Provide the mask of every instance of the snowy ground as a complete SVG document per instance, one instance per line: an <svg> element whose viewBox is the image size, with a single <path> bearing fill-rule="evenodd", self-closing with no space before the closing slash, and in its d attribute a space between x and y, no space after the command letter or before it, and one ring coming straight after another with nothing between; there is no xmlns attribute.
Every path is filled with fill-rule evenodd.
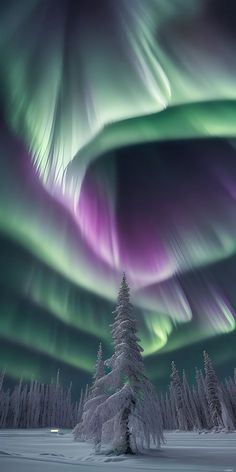
<svg viewBox="0 0 236 472"><path fill-rule="evenodd" d="M236 472L236 433L199 434L195 433L166 433L167 444L158 452L151 450L148 454L133 458L124 456L114 457L103 455L94 455L91 445L86 443L74 443L71 432L62 432L62 434L53 434L48 430L0 430L0 471L5 472L96 472L125 472L138 470L143 471L153 470L167 472L171 471L180 472L216 472L220 471L229 472Z"/></svg>

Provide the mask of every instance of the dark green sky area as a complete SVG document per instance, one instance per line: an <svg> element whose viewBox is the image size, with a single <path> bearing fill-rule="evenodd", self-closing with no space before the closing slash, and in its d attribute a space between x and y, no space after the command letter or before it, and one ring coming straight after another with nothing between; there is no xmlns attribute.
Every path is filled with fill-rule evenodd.
<svg viewBox="0 0 236 472"><path fill-rule="evenodd" d="M193 380L195 366L202 366L202 349L208 349L221 379L231 375L236 364L236 116L236 72L235 59L236 37L233 21L236 15L234 1L208 0L112 0L88 1L5 0L0 3L0 369L5 369L10 383L20 378L50 382L60 368L62 383L73 381L75 395L90 380L99 342L103 344L105 356L110 356L112 348L109 328L122 272L125 271L129 283L148 375L160 390L167 388L171 360Z"/></svg>

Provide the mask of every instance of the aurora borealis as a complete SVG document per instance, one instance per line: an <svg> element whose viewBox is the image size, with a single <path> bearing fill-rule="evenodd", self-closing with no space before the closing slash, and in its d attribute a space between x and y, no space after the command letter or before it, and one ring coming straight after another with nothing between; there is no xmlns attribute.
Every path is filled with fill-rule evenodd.
<svg viewBox="0 0 236 472"><path fill-rule="evenodd" d="M0 250L0 366L10 376L50 380L59 367L65 377L81 385L90 378L98 345L101 339L106 353L110 353L109 327L121 274L125 270L132 292L133 302L139 323L146 368L155 383L164 386L169 374L169 364L173 357L184 369L197 364L202 348L208 348L220 375L226 375L236 364L235 341L236 297L236 56L235 1L207 0L49 0L3 0L0 5Z"/></svg>

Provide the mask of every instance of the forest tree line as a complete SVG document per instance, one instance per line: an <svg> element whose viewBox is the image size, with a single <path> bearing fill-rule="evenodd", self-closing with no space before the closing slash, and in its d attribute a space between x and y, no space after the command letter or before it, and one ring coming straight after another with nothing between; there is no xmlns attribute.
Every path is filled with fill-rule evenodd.
<svg viewBox="0 0 236 472"><path fill-rule="evenodd" d="M184 371L181 376L174 362L172 362L171 367L170 385L165 395L160 394L160 404L164 429L169 430L182 430L186 431L191 430L232 430L236 429L236 369L234 369L234 378L230 377L225 379L223 383L219 381L213 365L208 353L205 350L203 354L204 366L204 370L196 368L194 385L190 385Z"/></svg>
<svg viewBox="0 0 236 472"><path fill-rule="evenodd" d="M169 388L165 394L161 393L159 397L160 409L164 430L208 430L217 429L236 430L236 368L233 377L229 377L222 382L219 381L211 360L208 354L204 351L204 370L196 369L194 385L189 384L185 371L180 374L174 362L172 362ZM11 389L5 388L4 379L4 371L0 375L0 428L73 428L81 420L84 404L89 399L90 391L88 384L85 391L81 390L79 401L73 401L71 394L72 384L65 388L60 383L59 372L55 381L48 384L41 383L36 380L26 383L21 380Z"/></svg>
<svg viewBox="0 0 236 472"><path fill-rule="evenodd" d="M88 392L88 385L85 391L81 390L80 398L78 402L73 401L71 396L72 384L65 388L60 384L59 371L55 380L48 384L41 383L34 379L30 383L26 383L21 380L11 389L4 387L4 371L0 375L0 428L42 428L46 427L57 428L73 428L78 421L80 421L83 409L83 403L87 400Z"/></svg>

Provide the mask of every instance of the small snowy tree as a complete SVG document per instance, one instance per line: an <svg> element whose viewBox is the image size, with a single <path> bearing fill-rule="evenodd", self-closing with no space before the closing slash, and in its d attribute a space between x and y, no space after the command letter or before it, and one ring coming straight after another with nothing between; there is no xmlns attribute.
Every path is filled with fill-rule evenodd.
<svg viewBox="0 0 236 472"><path fill-rule="evenodd" d="M205 350L203 354L204 358L205 380L207 398L209 409L211 421L214 427L223 427L222 414L219 386L218 380L210 358L207 352Z"/></svg>
<svg viewBox="0 0 236 472"><path fill-rule="evenodd" d="M178 426L180 430L187 430L188 428L187 424L187 420L184 401L183 388L179 375L178 371L175 365L174 361L172 361L171 366L172 370L171 374L171 378L172 390L174 395L176 411L177 415L178 422Z"/></svg>
<svg viewBox="0 0 236 472"><path fill-rule="evenodd" d="M112 326L112 334L115 351L113 355L105 364L111 369L109 373L98 380L97 387L104 397L103 399L98 395L87 402L94 406L94 414L90 417L90 421L85 423L85 434L93 438L96 449L99 450L102 441L112 442L113 451L117 453L135 453L145 447L149 447L151 439L158 448L162 439L162 422L159 402L153 387L145 375L142 357L142 351L137 334L136 322L130 301L129 288L124 273L119 292L114 322Z"/></svg>
<svg viewBox="0 0 236 472"><path fill-rule="evenodd" d="M99 381L104 375L104 364L102 350L102 346L100 342L97 357L97 358L94 370L93 381L90 392L87 385L85 395L83 401L83 410L82 417L78 424L75 427L73 431L74 439L77 440L82 440L89 439L93 438L91 423L95 411L97 407L108 395L104 395L103 389L103 385Z"/></svg>
<svg viewBox="0 0 236 472"><path fill-rule="evenodd" d="M201 424L199 418L198 413L194 399L193 394L191 390L186 376L185 371L183 371L183 397L185 405L185 407L187 415L187 419L188 429L195 429L200 430L201 428Z"/></svg>
<svg viewBox="0 0 236 472"><path fill-rule="evenodd" d="M93 384L91 388L91 396L93 397L100 393L101 393L101 386L98 381L103 377L105 373L104 369L104 365L102 349L102 345L100 342L97 355L97 359L96 361L93 379Z"/></svg>
<svg viewBox="0 0 236 472"><path fill-rule="evenodd" d="M170 420L171 428L169 429L178 429L179 427L178 421L177 419L176 408L175 395L173 386L172 381L169 386L169 408L167 407Z"/></svg>

